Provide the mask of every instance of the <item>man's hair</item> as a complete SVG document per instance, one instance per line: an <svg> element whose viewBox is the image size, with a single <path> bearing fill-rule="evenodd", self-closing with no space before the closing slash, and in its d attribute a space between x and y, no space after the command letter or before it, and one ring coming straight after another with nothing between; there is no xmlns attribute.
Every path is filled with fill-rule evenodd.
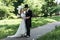
<svg viewBox="0 0 60 40"><path fill-rule="evenodd" d="M29 8L28 3L27 5L26 3L24 8Z"/></svg>

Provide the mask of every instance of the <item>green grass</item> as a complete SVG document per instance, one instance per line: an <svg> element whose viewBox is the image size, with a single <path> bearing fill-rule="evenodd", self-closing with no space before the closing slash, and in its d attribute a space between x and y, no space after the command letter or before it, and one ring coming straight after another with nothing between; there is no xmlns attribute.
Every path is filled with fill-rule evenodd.
<svg viewBox="0 0 60 40"><path fill-rule="evenodd" d="M0 20L0 38L3 38L9 35L13 35L16 31L19 26L19 24L20 24L22 20L20 19L13 19L9 20Z"/></svg>
<svg viewBox="0 0 60 40"><path fill-rule="evenodd" d="M15 33L17 30L22 20L20 19L12 19L8 20L4 19L6 20L0 20L0 39L3 38L8 37L6 36L11 35L15 34ZM47 17L49 18L40 17L32 18L32 28L33 28L44 25L48 23L54 22L59 20L58 19L60 19L60 15L58 18L56 17ZM56 18L56 19L55 20L55 18Z"/></svg>
<svg viewBox="0 0 60 40"><path fill-rule="evenodd" d="M37 18L33 18L32 21L32 26L33 28L36 27L44 25L48 23L55 22L56 20L50 18L38 17Z"/></svg>
<svg viewBox="0 0 60 40"><path fill-rule="evenodd" d="M52 19L58 21L60 21L60 16L52 16L54 17L49 17Z"/></svg>
<svg viewBox="0 0 60 40"><path fill-rule="evenodd" d="M38 38L37 40L60 40L60 26L58 27L54 30L50 32L45 35L43 35L43 36Z"/></svg>

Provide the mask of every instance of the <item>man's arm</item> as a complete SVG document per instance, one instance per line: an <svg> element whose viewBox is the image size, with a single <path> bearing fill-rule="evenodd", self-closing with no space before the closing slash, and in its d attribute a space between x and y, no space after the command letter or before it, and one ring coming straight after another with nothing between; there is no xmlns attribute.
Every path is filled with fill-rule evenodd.
<svg viewBox="0 0 60 40"><path fill-rule="evenodd" d="M28 19L31 17L32 17L32 11L31 10L27 11L29 12L28 17L25 18Z"/></svg>

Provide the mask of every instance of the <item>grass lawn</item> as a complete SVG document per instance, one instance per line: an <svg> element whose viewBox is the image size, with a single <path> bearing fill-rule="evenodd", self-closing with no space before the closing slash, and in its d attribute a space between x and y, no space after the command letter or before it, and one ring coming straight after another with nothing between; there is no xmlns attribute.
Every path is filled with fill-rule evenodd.
<svg viewBox="0 0 60 40"><path fill-rule="evenodd" d="M0 39L3 38L8 37L6 36L11 35L15 34L15 33L17 30L22 20L23 19L12 19L8 20L7 19L3 20L0 20ZM47 17L49 18L40 17L32 18L32 28L33 28L44 25L45 24L57 21L60 21L60 16L57 16L53 17Z"/></svg>
<svg viewBox="0 0 60 40"><path fill-rule="evenodd" d="M50 32L43 36L38 38L37 40L60 40L60 26L58 27L54 30L51 32Z"/></svg>
<svg viewBox="0 0 60 40"><path fill-rule="evenodd" d="M52 19L58 21L60 21L60 16L52 16L54 17L49 17Z"/></svg>

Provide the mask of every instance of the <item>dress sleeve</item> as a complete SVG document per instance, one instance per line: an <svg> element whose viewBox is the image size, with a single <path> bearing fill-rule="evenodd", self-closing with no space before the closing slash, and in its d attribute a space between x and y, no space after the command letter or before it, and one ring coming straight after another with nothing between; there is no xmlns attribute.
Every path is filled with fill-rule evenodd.
<svg viewBox="0 0 60 40"><path fill-rule="evenodd" d="M21 18L26 19L25 14L22 13L21 16Z"/></svg>

